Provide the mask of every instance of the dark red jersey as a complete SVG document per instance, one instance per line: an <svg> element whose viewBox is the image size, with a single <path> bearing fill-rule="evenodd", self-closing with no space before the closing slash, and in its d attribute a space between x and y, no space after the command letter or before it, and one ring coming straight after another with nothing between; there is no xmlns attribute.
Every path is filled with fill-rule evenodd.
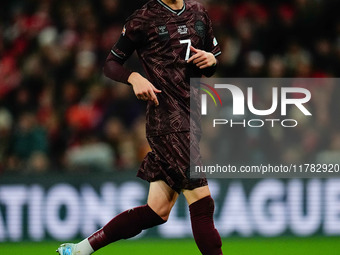
<svg viewBox="0 0 340 255"><path fill-rule="evenodd" d="M135 48L144 67L148 79L154 86L163 92L156 95L159 101L159 105L157 108L152 102L148 102L146 115L147 119L147 136L154 136L177 132L190 131L190 78L195 77L200 77L205 73L193 64L188 64L186 60L193 54L190 51L190 46L213 53L216 56L221 53L217 42L213 34L212 25L205 9L199 2L189 0L185 1L182 9L175 11L165 4L160 0L151 0L127 19L120 39L112 49L111 54L113 54L117 60L125 61L131 54Z"/></svg>

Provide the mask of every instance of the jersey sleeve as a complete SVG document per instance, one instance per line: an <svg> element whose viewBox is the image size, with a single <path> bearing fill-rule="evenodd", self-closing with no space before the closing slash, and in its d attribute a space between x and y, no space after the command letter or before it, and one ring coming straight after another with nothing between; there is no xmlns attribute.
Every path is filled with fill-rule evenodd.
<svg viewBox="0 0 340 255"><path fill-rule="evenodd" d="M130 57L133 52L141 46L144 39L143 32L143 23L135 20L134 18L129 18L124 26L120 37L111 50L107 58L103 69L104 75L113 80L127 84L129 84L128 79L132 72L123 66L124 62Z"/></svg>
<svg viewBox="0 0 340 255"><path fill-rule="evenodd" d="M120 38L112 48L111 53L120 63L124 63L131 55L134 51L136 49L141 46L144 40L143 23L136 18L129 18L126 22L123 28Z"/></svg>
<svg viewBox="0 0 340 255"><path fill-rule="evenodd" d="M217 41L216 37L215 37L213 32L212 23L206 11L205 12L207 28L206 37L205 35L204 49L205 51L210 52L216 57L221 54L221 50Z"/></svg>

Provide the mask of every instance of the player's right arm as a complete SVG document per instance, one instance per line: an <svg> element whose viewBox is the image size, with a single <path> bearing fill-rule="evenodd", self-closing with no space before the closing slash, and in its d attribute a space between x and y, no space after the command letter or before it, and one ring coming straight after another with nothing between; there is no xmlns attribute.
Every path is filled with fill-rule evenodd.
<svg viewBox="0 0 340 255"><path fill-rule="evenodd" d="M109 78L116 81L132 85L135 94L137 98L141 100L148 101L148 100L153 101L156 106L160 105L159 104L157 97L155 93L160 93L161 91L155 88L152 83L151 83L145 78L137 72L132 72L123 66L123 63L115 58L112 51L107 58L103 70L104 74Z"/></svg>
<svg viewBox="0 0 340 255"><path fill-rule="evenodd" d="M113 47L110 52L107 58L103 69L104 75L113 80L127 84L132 85L135 94L138 99L148 101L152 101L156 106L160 105L157 99L156 93L160 93L161 91L157 89L145 78L137 72L133 72L129 70L123 66L126 60L129 58L136 48L136 45L140 44L143 39L143 35L140 31L136 31L136 26L132 26L128 23L124 28L122 34L117 42Z"/></svg>
<svg viewBox="0 0 340 255"><path fill-rule="evenodd" d="M146 101L153 101L156 106L160 105L159 104L156 94L157 93L161 93L161 91L154 87L152 83L151 83L145 78L143 76L136 72L132 72L128 79L128 81L132 86L135 94L138 99Z"/></svg>

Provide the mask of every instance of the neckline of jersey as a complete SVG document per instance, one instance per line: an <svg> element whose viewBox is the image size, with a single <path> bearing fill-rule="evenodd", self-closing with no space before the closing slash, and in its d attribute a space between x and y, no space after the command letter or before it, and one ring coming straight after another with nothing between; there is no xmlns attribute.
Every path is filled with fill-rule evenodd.
<svg viewBox="0 0 340 255"><path fill-rule="evenodd" d="M176 11L174 10L166 4L160 0L157 0L157 2L163 6L165 8L174 14L177 14L175 15L179 16L184 12L186 8L185 1L183 1L183 6L181 10L180 11Z"/></svg>

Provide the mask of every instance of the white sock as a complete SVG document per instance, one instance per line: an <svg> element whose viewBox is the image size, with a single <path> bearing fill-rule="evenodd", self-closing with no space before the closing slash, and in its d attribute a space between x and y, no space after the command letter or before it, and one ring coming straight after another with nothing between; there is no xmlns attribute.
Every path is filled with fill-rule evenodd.
<svg viewBox="0 0 340 255"><path fill-rule="evenodd" d="M76 244L76 254L79 255L89 255L93 253L94 251L89 242L87 238L82 241Z"/></svg>

